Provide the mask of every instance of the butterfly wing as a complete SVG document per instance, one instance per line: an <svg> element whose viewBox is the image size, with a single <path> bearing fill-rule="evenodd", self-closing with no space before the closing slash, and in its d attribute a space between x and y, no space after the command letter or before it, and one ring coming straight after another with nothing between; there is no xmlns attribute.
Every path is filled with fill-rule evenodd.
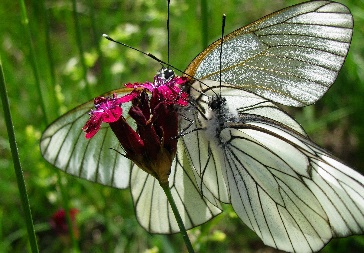
<svg viewBox="0 0 364 253"><path fill-rule="evenodd" d="M221 80L259 95L272 101L291 106L303 106L314 103L327 91L335 80L348 52L352 36L353 20L349 10L344 5L329 1L310 1L284 9L269 15L247 26L236 30L223 38L221 65ZM217 40L197 56L186 69L185 73L200 80L205 79L220 81L220 48L221 40Z"/></svg>
<svg viewBox="0 0 364 253"><path fill-rule="evenodd" d="M172 165L171 175L169 177L169 182L171 193L179 211L184 225L186 229L192 228L208 221L221 212L219 203L205 187L204 190L205 197L202 196L197 185L200 180L196 178L193 172L189 161L185 155L181 142L179 142L176 157ZM137 217L140 224L148 231L154 233L161 233L166 234L175 233L180 231L172 210L164 192L155 178L141 170L133 168L132 172L131 183L132 194ZM212 200L212 204L206 199Z"/></svg>
<svg viewBox="0 0 364 253"><path fill-rule="evenodd" d="M41 138L40 145L41 152L44 158L50 163L69 174L97 183L123 189L129 187L131 164L130 160L121 155L123 151L108 124L103 124L98 133L92 139L86 139L82 128L89 118L89 112L94 106L93 100L77 107L59 118L50 125L44 132ZM130 92L130 89L119 89L111 92L102 96L107 96L116 93L119 95L124 95ZM122 106L124 111L128 111L129 102ZM128 123L132 124L131 119Z"/></svg>
<svg viewBox="0 0 364 253"><path fill-rule="evenodd" d="M41 152L45 159L53 165L69 174L94 182L113 187L123 189L130 186L138 221L148 231L154 233L173 233L179 231L176 221L165 194L156 179L140 169L128 159L122 155L124 153L117 139L108 124L103 124L98 133L90 139L86 139L82 128L89 118L90 109L94 107L92 100L72 110L55 121L43 133L40 144ZM180 144L169 179L171 191L186 227L188 229L204 223L220 213L219 202L212 196L206 188L204 192L213 205L204 197L200 193L196 185L197 180L185 155L183 149ZM131 89L120 89L104 95L104 97L115 93L121 96L128 94ZM124 113L128 111L131 103L122 104ZM128 124L133 126L133 121L127 117Z"/></svg>
<svg viewBox="0 0 364 253"><path fill-rule="evenodd" d="M332 237L344 237L354 234L360 234L364 232L364 177L339 161L330 154L318 147L307 138L276 122L256 118L248 122L244 118L243 122L223 129L220 134L225 160L225 175L231 196L231 204L240 218L261 237L265 244L286 251L297 251L307 252L320 250Z"/></svg>
<svg viewBox="0 0 364 253"><path fill-rule="evenodd" d="M194 103L198 109L194 115L196 120L192 128L197 129L182 137L187 144L186 151L196 173L201 177L202 181L220 201L231 203L238 216L253 230L259 235L265 244L286 251L310 252L319 250L333 237L340 237L362 233L364 229L364 177L345 165L310 141L298 124L284 112L266 99L223 83L221 89L221 94L227 101L220 113L209 108L209 102L220 93L219 82L204 81L202 85L195 83L190 96L196 98ZM201 89L205 85L210 88Z"/></svg>
<svg viewBox="0 0 364 253"><path fill-rule="evenodd" d="M284 113L273 103L265 99L254 94L224 83L220 88L220 83L209 80L204 80L201 82L196 82L191 86L190 93L190 98L193 105L186 108L182 108L180 114L185 116L186 119L181 121L181 129L186 129L186 133L182 137L187 155L191 161L192 165L196 170L197 176L203 179L202 181L218 200L226 203L230 202L229 198L229 189L225 184L223 168L221 165L225 159L220 152L214 152L221 149L219 141L214 137L217 129L211 128L206 128L210 125L219 124L215 119L208 119L210 111L209 107L210 99L216 94L222 93L226 99L227 106L233 114L227 114L226 119L237 117L242 114L257 115L271 119L276 119L303 135L306 135L301 126L288 115ZM207 129L203 131L198 130Z"/></svg>

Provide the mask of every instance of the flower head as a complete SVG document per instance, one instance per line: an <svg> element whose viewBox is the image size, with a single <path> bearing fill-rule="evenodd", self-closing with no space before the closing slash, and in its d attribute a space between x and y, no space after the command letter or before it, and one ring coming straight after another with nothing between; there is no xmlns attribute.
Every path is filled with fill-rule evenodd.
<svg viewBox="0 0 364 253"><path fill-rule="evenodd" d="M182 91L180 86L186 83L187 79L184 77L179 77L174 75L172 70L167 69L163 69L157 73L157 74L154 78L154 83L148 82L142 84L136 83L133 84L129 83L125 85L125 87L137 89L137 88L141 88L146 89L152 93L157 93L155 98L157 102L162 102L168 104L175 104L181 106L186 106L188 103L188 94Z"/></svg>
<svg viewBox="0 0 364 253"><path fill-rule="evenodd" d="M158 179L160 183L168 183L168 178L177 147L178 125L178 117L175 106L186 106L188 102L188 95L180 88L188 81L184 78L175 76L172 70L162 69L155 77L153 82L126 84L125 87L134 89L131 93L119 98L115 94L111 97L99 97L95 99L95 109L90 111L90 117L83 129L86 133L86 138L90 138L94 136L101 127L102 122L108 123L125 151L125 155L142 169ZM133 129L127 122L122 114L122 103L132 102L128 115L135 121L137 128ZM147 95L150 91L151 96Z"/></svg>
<svg viewBox="0 0 364 253"><path fill-rule="evenodd" d="M86 134L86 138L91 138L97 133L101 126L102 122L111 123L117 121L122 115L122 106L121 108L122 103L129 102L138 95L138 92L134 91L120 98L117 98L116 94L113 94L112 97L98 97L94 99L94 103L95 109L91 109L90 113L90 118L82 129Z"/></svg>

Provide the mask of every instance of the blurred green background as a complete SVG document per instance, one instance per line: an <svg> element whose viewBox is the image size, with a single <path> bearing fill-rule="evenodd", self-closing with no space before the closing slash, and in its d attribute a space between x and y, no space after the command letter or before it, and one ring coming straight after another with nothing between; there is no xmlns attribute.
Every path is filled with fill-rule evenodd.
<svg viewBox="0 0 364 253"><path fill-rule="evenodd" d="M78 0L75 13L71 0L27 0L26 4L42 94L38 92L30 57L30 46L27 39L28 30L24 28L18 1L3 0L0 5L0 50L19 150L39 245L40 252L69 252L72 248L68 237L57 234L50 225L51 215L63 207L56 170L42 158L39 149L39 139L47 124L68 110L105 92L122 87L123 83L150 81L159 68L159 64L141 54L103 39L100 34L106 33L116 39L166 60L167 54L166 17L167 13L166 1L136 0L115 1L111 0ZM355 22L353 41L344 66L335 84L317 104L302 109L286 108L304 127L314 141L331 151L349 165L364 173L364 119L363 115L364 103L364 0L359 0L341 1L351 9ZM76 216L79 244L81 252L180 252L185 248L179 235L151 235L139 226L136 220L129 190L122 191L91 183L62 173L61 183L65 186L70 206L79 210ZM171 0L171 44L170 63L180 69L184 69L193 58L208 44L218 38L221 32L221 17L224 12L227 16L226 33L238 28L274 11L301 1L264 0L248 1L208 1L206 9L201 1L185 0ZM0 110L0 252L24 252L28 247L26 233L2 110ZM258 237L237 218L230 207L226 205L225 212L206 224L189 232L197 252L277 252L274 249L264 246ZM364 236L354 236L349 238L333 240L322 252L364 252ZM83 49L84 65L80 59L80 45ZM42 96L46 111L44 116L41 107ZM208 29L201 29L204 22L208 25Z"/></svg>

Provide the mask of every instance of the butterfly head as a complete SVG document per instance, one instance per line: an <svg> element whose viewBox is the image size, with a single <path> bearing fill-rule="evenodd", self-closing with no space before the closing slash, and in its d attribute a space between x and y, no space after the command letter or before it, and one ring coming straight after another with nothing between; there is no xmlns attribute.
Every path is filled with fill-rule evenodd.
<svg viewBox="0 0 364 253"><path fill-rule="evenodd" d="M226 103L226 99L223 97L219 95L215 95L217 96L213 96L209 103L209 107L212 109L210 110L217 111L223 108Z"/></svg>
<svg viewBox="0 0 364 253"><path fill-rule="evenodd" d="M164 84L170 82L175 76L175 74L173 70L166 68L161 68L157 73L154 79L155 85L158 86L162 84Z"/></svg>

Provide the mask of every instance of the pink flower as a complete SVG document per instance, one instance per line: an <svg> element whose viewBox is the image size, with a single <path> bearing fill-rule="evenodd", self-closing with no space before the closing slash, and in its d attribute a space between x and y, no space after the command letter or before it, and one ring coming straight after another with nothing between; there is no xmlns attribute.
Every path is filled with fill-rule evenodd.
<svg viewBox="0 0 364 253"><path fill-rule="evenodd" d="M148 90L153 93L154 92L158 92L159 96L157 97L164 102L168 104L174 104L182 106L186 106L188 103L188 95L186 92L182 92L180 86L187 82L187 78L183 77L173 76L167 79L162 74L157 74L154 78L154 83L148 82L142 84L136 83L133 84L129 83L124 87L137 89L138 88L143 88ZM163 69L161 71L167 71L169 70Z"/></svg>
<svg viewBox="0 0 364 253"><path fill-rule="evenodd" d="M114 93L112 97L98 97L94 99L95 109L90 111L90 118L82 129L82 130L86 132L86 138L91 138L97 133L101 126L102 122L109 123L117 121L122 115L122 111L121 104L130 101L138 95L138 92L134 91L133 92L124 96L118 99Z"/></svg>
<svg viewBox="0 0 364 253"><path fill-rule="evenodd" d="M137 83L131 84L126 84L125 87L134 89L130 94L117 98L115 94L111 97L99 97L95 99L95 109L90 111L90 117L83 129L86 133L86 138L90 138L94 136L101 127L102 122L109 123L112 130L119 141L125 152L125 156L134 162L143 170L157 178L159 182L167 184L172 162L176 153L177 146L178 126L178 117L175 106L186 106L188 103L188 94L180 88L187 82L186 78L174 76L170 70L164 69L154 77L154 83L147 82L142 84ZM137 125L136 131L130 126L122 115L122 109L121 105L127 102L133 102L128 113ZM147 91L151 92L151 97L149 97Z"/></svg>

